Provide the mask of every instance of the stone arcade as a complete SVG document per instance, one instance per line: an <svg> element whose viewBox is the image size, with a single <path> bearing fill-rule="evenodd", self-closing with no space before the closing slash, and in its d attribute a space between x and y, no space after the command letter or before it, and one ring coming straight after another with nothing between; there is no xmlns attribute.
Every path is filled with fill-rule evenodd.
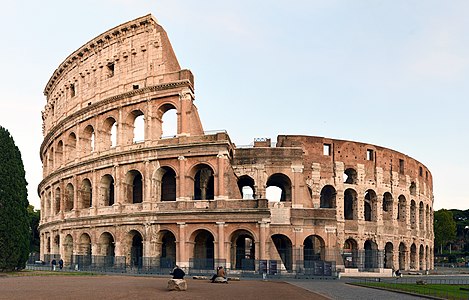
<svg viewBox="0 0 469 300"><path fill-rule="evenodd" d="M425 270L433 267L433 192L431 173L423 164L397 151L369 144L311 136L278 136L274 147L269 139L255 140L252 147L235 147L226 132L204 132L194 101L194 78L191 72L180 67L165 31L150 14L115 27L88 42L66 58L55 71L43 91L48 100L42 115L44 139L40 151L43 167L43 179L38 188L41 201L41 258L45 260L60 256L66 265L81 264L170 268L176 264L194 269L213 270L215 265L222 265L234 272L272 272L329 273L335 268L342 273L373 272L390 273L391 269ZM177 117L177 133L166 138L162 122L168 113ZM282 191L278 202L265 199L271 189Z"/></svg>

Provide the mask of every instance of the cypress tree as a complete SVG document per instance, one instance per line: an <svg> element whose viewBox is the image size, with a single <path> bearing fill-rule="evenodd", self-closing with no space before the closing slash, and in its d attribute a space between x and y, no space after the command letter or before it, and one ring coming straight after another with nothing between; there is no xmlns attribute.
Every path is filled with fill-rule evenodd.
<svg viewBox="0 0 469 300"><path fill-rule="evenodd" d="M27 198L27 183L25 177L25 172L20 152L8 130L0 126L0 271L10 271L24 268L29 252L29 221L27 209L29 204Z"/></svg>

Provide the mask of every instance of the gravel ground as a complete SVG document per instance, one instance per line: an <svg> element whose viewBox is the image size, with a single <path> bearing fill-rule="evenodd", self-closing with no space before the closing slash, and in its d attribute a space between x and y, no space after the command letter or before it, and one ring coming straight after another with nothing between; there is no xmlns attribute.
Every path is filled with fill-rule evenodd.
<svg viewBox="0 0 469 300"><path fill-rule="evenodd" d="M0 299L96 299L100 300L111 299L132 299L136 300L145 299L175 299L179 300L188 299L239 299L243 300L276 299L316 299L320 300L329 298L305 289L288 283L277 281L244 280L238 281L231 281L227 284L213 284L205 280L199 280L187 279L188 291L170 291L166 290L168 278L120 276L59 276L26 276L16 277L12 276L0 277Z"/></svg>

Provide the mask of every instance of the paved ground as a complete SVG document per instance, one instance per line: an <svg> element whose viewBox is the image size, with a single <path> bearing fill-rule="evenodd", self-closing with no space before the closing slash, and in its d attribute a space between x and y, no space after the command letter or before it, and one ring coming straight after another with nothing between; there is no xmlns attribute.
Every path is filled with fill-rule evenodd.
<svg viewBox="0 0 469 300"><path fill-rule="evenodd" d="M188 290L183 292L171 291L166 291L167 278L120 276L25 276L21 277L0 277L0 299L96 299L100 300L113 299L131 299L135 300L146 299L175 299L179 300L188 299L200 300L205 299L238 299L247 300L274 299L278 300L283 299L314 299L323 300L328 298L299 287L284 282L252 280L233 281L228 284L213 284L208 281L188 279Z"/></svg>
<svg viewBox="0 0 469 300"><path fill-rule="evenodd" d="M370 300L380 299L383 300L410 300L421 299L423 298L400 293L397 293L369 288L354 286L346 284L344 280L296 280L288 282L291 284L321 294L330 298L331 299L347 300L351 299Z"/></svg>

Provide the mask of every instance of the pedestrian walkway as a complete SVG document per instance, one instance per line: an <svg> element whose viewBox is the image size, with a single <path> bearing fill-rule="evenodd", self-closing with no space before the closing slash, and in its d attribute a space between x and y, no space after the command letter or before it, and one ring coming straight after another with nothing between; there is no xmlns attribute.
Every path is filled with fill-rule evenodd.
<svg viewBox="0 0 469 300"><path fill-rule="evenodd" d="M385 300L409 300L422 299L422 297L413 296L405 294L363 287L355 286L347 284L342 280L293 280L288 282L291 284L322 295L331 299L344 300L356 299L363 300L374 300L378 299Z"/></svg>

